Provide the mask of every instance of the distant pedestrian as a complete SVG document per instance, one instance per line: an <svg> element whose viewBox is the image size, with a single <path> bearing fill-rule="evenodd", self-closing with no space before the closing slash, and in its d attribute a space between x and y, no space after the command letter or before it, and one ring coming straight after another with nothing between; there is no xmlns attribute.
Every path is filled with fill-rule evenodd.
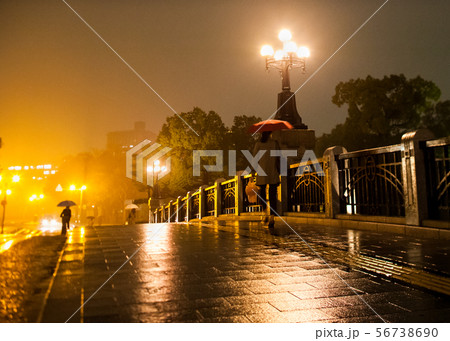
<svg viewBox="0 0 450 341"><path fill-rule="evenodd" d="M279 165L280 167L279 157L271 156L270 153L271 150L280 150L279 143L271 138L271 132L269 131L262 132L261 140L256 143L253 154L255 155L260 151L265 151L259 162L259 165L266 175L264 175L257 173L256 180L256 184L260 189L259 193L262 198L262 210L267 214L263 222L268 223L269 228L274 228L274 217L276 213L277 197L277 189L280 182ZM270 208L267 208L266 188L268 187Z"/></svg>
<svg viewBox="0 0 450 341"><path fill-rule="evenodd" d="M128 216L128 225L134 225L136 220L136 210L134 207L130 212Z"/></svg>
<svg viewBox="0 0 450 341"><path fill-rule="evenodd" d="M67 206L62 212L60 216L62 219L62 229L61 234L65 236L67 231L70 227L71 211L69 206Z"/></svg>

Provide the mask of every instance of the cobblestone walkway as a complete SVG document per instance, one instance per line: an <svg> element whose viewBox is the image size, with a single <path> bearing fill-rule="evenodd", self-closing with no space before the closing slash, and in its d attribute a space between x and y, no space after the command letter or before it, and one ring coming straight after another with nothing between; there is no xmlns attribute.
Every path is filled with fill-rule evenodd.
<svg viewBox="0 0 450 341"><path fill-rule="evenodd" d="M450 322L450 300L447 296L415 289L344 265L332 264L331 268L315 255L297 248L292 243L287 247L276 244L283 240L290 242L288 237L271 235L257 224L233 224L194 223L190 224L161 224L83 228L76 228L69 236L41 318L43 322L307 322L429 322Z"/></svg>

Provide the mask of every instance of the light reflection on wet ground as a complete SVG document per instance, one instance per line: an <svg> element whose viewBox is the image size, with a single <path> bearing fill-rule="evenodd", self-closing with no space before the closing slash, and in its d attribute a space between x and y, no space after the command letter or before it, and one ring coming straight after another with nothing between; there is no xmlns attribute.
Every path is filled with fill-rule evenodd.
<svg viewBox="0 0 450 341"><path fill-rule="evenodd" d="M361 270L370 272L444 294L450 295L450 279L448 275L449 264L445 261L450 247L446 241L420 239L390 234L383 234L365 231L351 230L341 230L333 228L289 226L285 224L279 224L275 230L261 229L253 229L255 222L241 222L241 233L251 237L270 242L281 247L306 253ZM223 230L232 230L235 223L223 221L218 223ZM424 249L430 252L424 257L417 257ZM414 259L409 253L416 255Z"/></svg>
<svg viewBox="0 0 450 341"><path fill-rule="evenodd" d="M25 238L19 243L14 244L6 251L0 254L0 322L35 322L40 308L44 300L44 296L46 291L56 263L58 252L58 248L62 247L64 240L57 236L50 237L36 236Z"/></svg>
<svg viewBox="0 0 450 341"><path fill-rule="evenodd" d="M450 320L450 303L448 299L437 294L427 293L359 271L350 270L348 266L333 264L331 269L316 256L299 248L302 242L277 227L273 235L256 223L194 224L161 224L87 228L84 233L78 227L68 241L43 317L44 322L63 322L80 308L81 301L86 305L71 318L70 322L319 322L381 322L379 315L385 320L395 322L437 322ZM337 249L359 254L366 252L365 246L376 242L365 234L341 232L347 240L340 240L336 234L310 229L308 237L328 246L335 242Z"/></svg>
<svg viewBox="0 0 450 341"><path fill-rule="evenodd" d="M276 228L274 234L292 241L301 239L294 232L298 233L303 239L312 244L326 246L358 255L360 254L392 261L433 272L439 273L446 276L450 276L450 264L447 259L450 253L450 244L447 240L422 239L396 234L357 230L340 229L320 226L303 226L292 224L290 225L294 230L282 222L277 222ZM252 231L252 226L256 223L249 223L241 222L241 230L247 230ZM224 221L219 223L224 226L230 226L231 222ZM270 233L266 230L255 230L259 233Z"/></svg>

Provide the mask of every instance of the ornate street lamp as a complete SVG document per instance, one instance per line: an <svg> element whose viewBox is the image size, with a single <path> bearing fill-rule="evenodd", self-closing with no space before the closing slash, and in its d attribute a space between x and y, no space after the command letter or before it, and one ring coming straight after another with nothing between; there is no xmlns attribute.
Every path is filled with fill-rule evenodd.
<svg viewBox="0 0 450 341"><path fill-rule="evenodd" d="M309 48L303 46L297 47L296 43L291 41L292 35L290 31L285 29L280 31L278 36L283 44L283 49L275 50L269 45L264 45L261 49L261 55L266 58L266 70L274 68L280 71L282 82L282 92L278 94L277 112L275 118L278 119L287 121L293 125L296 129L307 129L307 125L303 124L300 116L297 111L295 100L295 94L291 92L290 84L289 69L300 68L304 73L306 69L306 58L310 56Z"/></svg>

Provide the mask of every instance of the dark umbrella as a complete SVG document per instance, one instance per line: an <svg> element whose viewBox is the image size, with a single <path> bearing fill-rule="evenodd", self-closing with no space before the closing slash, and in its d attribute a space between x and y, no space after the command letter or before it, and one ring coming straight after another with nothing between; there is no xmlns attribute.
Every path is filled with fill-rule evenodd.
<svg viewBox="0 0 450 341"><path fill-rule="evenodd" d="M270 119L272 120L265 120L254 124L248 128L248 132L251 133L257 133L255 132L261 133L267 131L271 131L287 129L292 129L294 128L290 123L286 121L278 120Z"/></svg>
<svg viewBox="0 0 450 341"><path fill-rule="evenodd" d="M56 206L59 207L65 207L76 206L76 203L70 200L66 200L61 202Z"/></svg>

